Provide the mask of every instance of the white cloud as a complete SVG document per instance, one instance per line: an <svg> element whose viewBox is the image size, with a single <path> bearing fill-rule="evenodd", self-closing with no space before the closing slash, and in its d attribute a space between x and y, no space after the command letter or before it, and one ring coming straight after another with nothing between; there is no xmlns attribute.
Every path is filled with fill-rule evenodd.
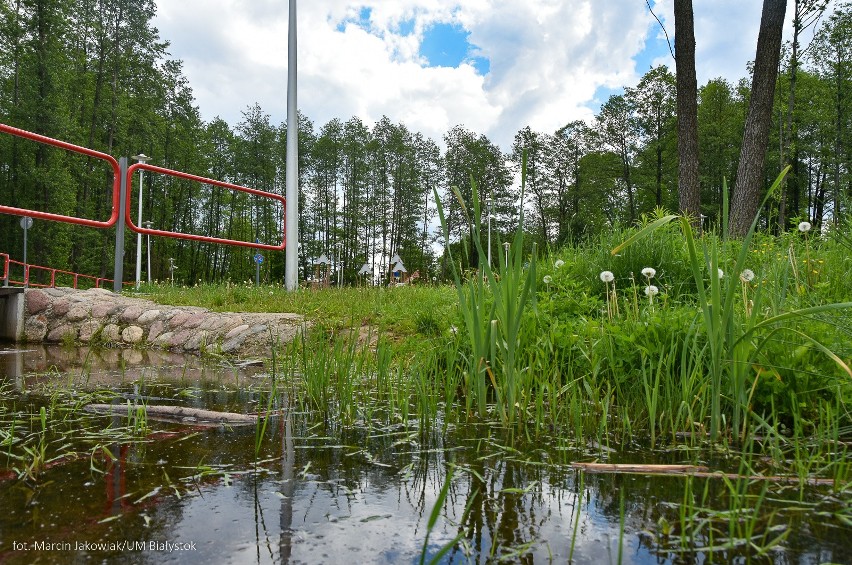
<svg viewBox="0 0 852 565"><path fill-rule="evenodd" d="M655 38L659 29L643 2L632 0L529 0L523 3L500 0L363 0L359 1L299 2L299 108L319 126L331 119L359 116L370 126L384 115L439 142L450 127L459 124L486 135L507 150L516 131L527 125L541 131L553 131L571 120L591 117L598 88L616 89L638 81L635 59L649 38ZM205 120L218 115L236 126L242 111L256 102L279 124L286 116L287 2L264 0L159 0L157 25L163 38L172 41L171 55L184 61L184 68ZM700 83L719 75L734 81L745 75L746 62L753 58L761 3L733 0L696 3L697 53ZM423 31L436 22L458 24L471 33L469 39L490 62L490 73L482 78L469 63L453 68L429 68L418 53ZM659 0L654 7L673 34L672 0ZM361 29L356 23L365 7L370 9L370 30ZM415 22L410 35L400 34L400 23ZM660 53L660 61L674 67L666 51Z"/></svg>

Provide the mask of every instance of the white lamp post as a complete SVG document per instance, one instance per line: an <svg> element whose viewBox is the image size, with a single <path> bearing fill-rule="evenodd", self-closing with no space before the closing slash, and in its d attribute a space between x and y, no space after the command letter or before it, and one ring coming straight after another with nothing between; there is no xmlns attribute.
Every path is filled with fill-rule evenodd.
<svg viewBox="0 0 852 565"><path fill-rule="evenodd" d="M141 269L142 255L141 251L142 243L142 238L141 233L137 233L136 273L135 282L135 288L139 289L141 281ZM140 168L139 175L139 193L138 216L137 226L142 227L142 209L143 187L143 176L144 172ZM132 158L143 164L151 159L143 153L138 154Z"/></svg>
<svg viewBox="0 0 852 565"><path fill-rule="evenodd" d="M298 129L297 106L297 55L296 20L296 0L289 0L288 43L287 117L286 164L286 186L285 190L286 200L286 220L285 237L286 241L285 256L285 286L287 291L292 292L298 288L298 241L299 237L298 228Z"/></svg>

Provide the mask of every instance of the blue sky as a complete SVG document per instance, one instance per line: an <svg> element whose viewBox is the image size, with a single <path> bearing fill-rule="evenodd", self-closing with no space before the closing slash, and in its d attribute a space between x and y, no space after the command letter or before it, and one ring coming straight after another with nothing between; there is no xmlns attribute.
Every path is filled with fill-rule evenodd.
<svg viewBox="0 0 852 565"><path fill-rule="evenodd" d="M538 131L552 132L573 119L590 120L608 96L634 84L654 64L675 65L660 27L642 0L528 0L519 3L502 0L360 0L328 0L298 3L299 49L299 108L319 126L333 118L361 117L369 126L386 116L441 143L444 133L457 124L485 135L507 150L516 132L527 125ZM287 1L271 0L158 0L157 26L163 38L171 41L170 54L181 60L204 119L221 116L235 127L248 107L258 102L276 124L284 121L286 112ZM733 82L746 75L746 64L753 58L760 15L760 1L708 0L695 4L698 83L720 76ZM673 40L672 0L650 0Z"/></svg>
<svg viewBox="0 0 852 565"><path fill-rule="evenodd" d="M491 68L488 58L478 55L478 48L470 42L470 32L457 23L435 22L425 27L417 40L419 44L419 52L425 67L442 67L455 68L464 63L472 64L480 75L486 76ZM338 32L345 33L347 25L354 25L379 37L384 36L384 30L375 27L371 21L373 10L369 7L362 6L353 17L343 19L335 26ZM418 23L416 17L396 22L393 31L403 37L410 37L415 35Z"/></svg>
<svg viewBox="0 0 852 565"><path fill-rule="evenodd" d="M477 54L478 50L476 46L470 43L470 32L457 25L445 23L437 23L426 29L420 42L420 54L426 59L428 66L437 67L447 67L454 68L465 62L472 64L479 74L483 76L487 75L490 69L490 61L486 58Z"/></svg>

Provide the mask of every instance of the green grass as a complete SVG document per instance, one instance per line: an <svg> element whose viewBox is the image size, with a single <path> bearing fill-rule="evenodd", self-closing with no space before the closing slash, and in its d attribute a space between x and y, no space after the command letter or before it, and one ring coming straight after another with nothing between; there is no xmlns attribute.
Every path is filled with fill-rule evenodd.
<svg viewBox="0 0 852 565"><path fill-rule="evenodd" d="M300 289L294 292L287 292L282 285L264 285L257 287L249 284L216 284L206 284L189 287L165 285L145 285L141 290L146 297L158 303L179 306L201 306L217 312L286 312L304 315L307 319L327 330L335 331L345 328L365 326L374 327L383 333L392 334L400 338L415 336L432 336L447 332L455 318L454 290L446 286L412 285L394 288L374 287L349 287L314 290Z"/></svg>
<svg viewBox="0 0 852 565"><path fill-rule="evenodd" d="M841 232L771 235L755 232L743 241L728 240L715 232L697 236L686 222L673 222L661 210L632 228L619 228L592 241L572 244L535 258L521 256L523 234L516 234L507 268L466 276L457 272L452 286L364 287L286 292L281 286L207 285L192 287L153 286L143 289L151 299L166 304L203 306L217 311L296 312L315 323L311 332L280 357L284 374L310 408L327 410L345 422L382 413L387 421L432 421L440 413L441 422L479 420L514 426L531 435L556 428L603 445L641 441L650 446L700 442L710 433L718 443L747 442L749 434L780 437L780 429L803 441L816 435L828 441L852 437L852 316L848 302L852 296L850 245ZM836 462L827 448L796 455L787 436L776 448L826 475L837 472ZM614 272L615 291L610 293L598 275L605 270ZM649 282L661 289L652 302L643 292ZM646 266L657 270L652 279L640 274ZM755 273L747 282L738 276L747 268ZM619 246L641 237L641 244Z"/></svg>

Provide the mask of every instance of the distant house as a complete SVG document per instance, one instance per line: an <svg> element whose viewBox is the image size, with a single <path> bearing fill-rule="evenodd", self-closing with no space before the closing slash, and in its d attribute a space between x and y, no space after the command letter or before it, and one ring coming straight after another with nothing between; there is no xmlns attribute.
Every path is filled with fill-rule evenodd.
<svg viewBox="0 0 852 565"><path fill-rule="evenodd" d="M313 261L314 269L314 275L310 286L315 289L320 288L328 288L330 284L330 272L331 262L324 253L320 257Z"/></svg>
<svg viewBox="0 0 852 565"><path fill-rule="evenodd" d="M394 263L391 269L391 277L390 284L398 284L403 282L403 278L407 270L401 261L396 261L398 262Z"/></svg>
<svg viewBox="0 0 852 565"><path fill-rule="evenodd" d="M358 277L365 277L370 274L371 284L373 284L372 278L373 270L372 266L367 262L365 262L358 272Z"/></svg>

